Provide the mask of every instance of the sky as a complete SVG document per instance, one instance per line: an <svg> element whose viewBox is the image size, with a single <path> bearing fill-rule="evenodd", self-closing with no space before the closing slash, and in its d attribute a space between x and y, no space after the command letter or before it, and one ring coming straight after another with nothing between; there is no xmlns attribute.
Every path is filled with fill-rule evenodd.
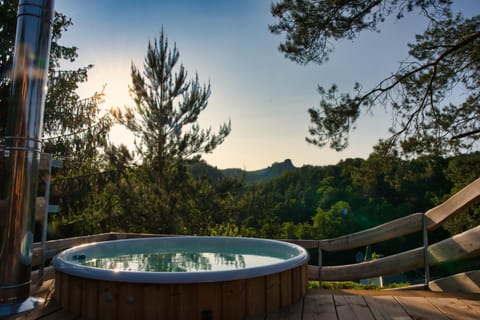
<svg viewBox="0 0 480 320"><path fill-rule="evenodd" d="M163 27L170 43L175 43L180 53L180 60L192 78L197 73L201 83L210 83L212 92L207 108L201 114L199 120L201 127L217 130L222 123L232 120L232 132L213 153L202 156L204 160L220 169L239 168L250 171L268 167L273 163L291 159L295 166L335 164L346 158L367 158L378 139L387 137L392 118L383 108L376 108L373 113L363 115L351 135L349 148L339 153L327 147L321 148L308 144L305 140L310 122L308 108L317 107L320 99L316 86L330 87L334 82L343 91L350 91L357 80L366 88L373 86L396 70L399 62L408 58L407 42L413 42L415 33L421 33L426 27L425 19L415 14L398 21L391 19L381 27L381 33L363 33L354 41L343 40L336 44L335 51L326 64L299 65L287 59L277 49L284 37L270 33L268 26L275 22L270 13L271 1L263 0L85 0L56 0L55 9L71 18L73 24L60 40L63 45L78 47L79 56L75 63L64 64L65 69L94 64L89 74L89 81L79 89L80 96L87 97L105 87L106 98L103 108L132 106L133 102L128 93L131 63L142 69L148 43L155 40ZM133 146L133 138L129 132L118 126L112 130L111 139L116 144L122 143ZM480 12L480 0L458 0L459 6L468 8L469 12Z"/></svg>

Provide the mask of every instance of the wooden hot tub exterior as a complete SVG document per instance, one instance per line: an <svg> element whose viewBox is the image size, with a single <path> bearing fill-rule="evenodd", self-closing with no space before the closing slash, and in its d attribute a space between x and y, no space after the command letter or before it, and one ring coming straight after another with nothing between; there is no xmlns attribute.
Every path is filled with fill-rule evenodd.
<svg viewBox="0 0 480 320"><path fill-rule="evenodd" d="M232 320L266 316L294 303L301 299L306 293L307 282L306 263L295 268L277 273L252 278L228 281L199 283L171 284L159 284L116 282L82 278L57 271L55 273L55 291L58 302L65 309L86 319L170 319L175 320L190 319L208 320L225 319Z"/></svg>

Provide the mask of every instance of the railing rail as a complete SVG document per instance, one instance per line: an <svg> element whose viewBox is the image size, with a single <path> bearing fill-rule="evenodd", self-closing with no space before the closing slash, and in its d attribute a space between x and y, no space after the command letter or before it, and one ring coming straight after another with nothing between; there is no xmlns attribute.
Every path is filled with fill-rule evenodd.
<svg viewBox="0 0 480 320"><path fill-rule="evenodd" d="M309 249L318 248L324 251L340 251L352 249L396 238L405 235L420 231L422 230L422 225L423 213L416 213L394 220L372 228L358 232L331 239L315 240L288 240ZM439 227L444 220L450 216L454 215L466 208L476 201L480 199L480 178L478 178L441 204L429 210L425 213L426 219L426 227L429 232Z"/></svg>
<svg viewBox="0 0 480 320"><path fill-rule="evenodd" d="M337 266L308 266L308 278L311 280L334 281L355 280L365 279L378 276L392 275L424 267L425 262L424 257L423 247L414 249L390 256L364 262L353 264ZM434 266L446 262L460 260L480 255L480 225L462 233L429 246L427 250L427 265Z"/></svg>
<svg viewBox="0 0 480 320"><path fill-rule="evenodd" d="M331 266L321 266L321 260L322 251L339 251L351 249L377 243L420 231L425 228L424 232L437 229L445 219L472 205L476 201L480 199L480 177L441 204L429 210L425 214L417 213L362 231L332 239L316 240L284 240L304 247L308 249L319 249L319 266L308 265L308 279L313 280L332 281L355 280L400 273L424 267L433 266L445 262L463 259L480 255L480 225L452 237L428 246L422 247L374 260L349 265ZM48 241L45 254L47 258L51 258L57 253L68 248L85 243L138 237L169 236L165 235L120 233L106 233L96 235ZM37 242L34 246L33 266L39 265L41 256L41 246Z"/></svg>
<svg viewBox="0 0 480 320"><path fill-rule="evenodd" d="M478 226L460 234L429 246L426 240L423 247L379 259L350 265L332 266L323 266L320 257L318 266L310 266L308 271L309 279L327 281L358 280L377 276L392 275L424 267L426 275L426 282L428 286L428 267L442 263L475 256L480 253L480 227ZM316 244L321 258L323 251L342 251L381 242L423 230L425 240L427 232L438 228L445 219L458 213L467 208L480 199L480 177L441 204L429 210L425 214L417 213L362 231L332 239L318 240ZM315 248L312 242L308 243L310 248Z"/></svg>

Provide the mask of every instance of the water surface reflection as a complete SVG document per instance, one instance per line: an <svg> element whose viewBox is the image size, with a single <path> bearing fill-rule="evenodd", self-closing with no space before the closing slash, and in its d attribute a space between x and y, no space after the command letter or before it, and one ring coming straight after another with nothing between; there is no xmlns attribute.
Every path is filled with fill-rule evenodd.
<svg viewBox="0 0 480 320"><path fill-rule="evenodd" d="M155 253L135 253L109 257L97 258L83 261L81 264L92 267L122 271L170 272L191 272L214 271L241 269L266 265L283 261L281 258L248 254L229 253L191 252L159 252Z"/></svg>

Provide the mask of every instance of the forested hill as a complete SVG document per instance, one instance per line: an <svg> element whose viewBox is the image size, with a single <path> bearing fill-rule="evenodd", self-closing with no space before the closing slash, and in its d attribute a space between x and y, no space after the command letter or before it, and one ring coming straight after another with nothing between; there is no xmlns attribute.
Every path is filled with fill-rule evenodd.
<svg viewBox="0 0 480 320"><path fill-rule="evenodd" d="M205 163L201 164L202 170L196 165L192 175L207 177L216 185L223 184L222 190L229 179L243 181L239 189L235 192L229 191L231 202L228 206L230 211L224 214L225 221L219 233L277 238L291 238L318 239L331 238L372 227L415 212L423 212L439 204L466 185L480 176L480 153L475 153L448 158L436 157L422 157L412 160L406 160L391 156L382 156L373 154L367 159L345 159L335 165L294 167L290 160L274 164L268 168L252 172L238 170L220 170L209 166ZM457 233L471 223L475 223L480 216L478 208L445 224L444 228L452 233Z"/></svg>
<svg viewBox="0 0 480 320"><path fill-rule="evenodd" d="M216 181L223 177L236 178L242 180L248 184L252 184L263 183L271 181L285 173L293 171L298 168L292 163L291 159L287 159L282 162L276 162L266 168L253 171L248 171L238 168L218 169L209 165L204 162L199 162L195 163L190 167L190 171L194 177L206 176L211 180Z"/></svg>
<svg viewBox="0 0 480 320"><path fill-rule="evenodd" d="M228 177L236 177L240 178L244 177L246 183L258 183L271 181L286 172L288 172L296 169L291 160L287 159L280 163L278 162L273 163L270 167L254 171L247 171L240 169L225 169L221 170L223 174Z"/></svg>
<svg viewBox="0 0 480 320"><path fill-rule="evenodd" d="M104 175L96 177L92 184L96 189L91 190L84 187L86 179L94 179L89 176L64 181L68 182L74 192L67 190L72 198L89 192L88 202L70 204L57 200L66 190L57 180L53 185L53 203L59 203L62 213L51 216L50 238L60 238L114 231L176 234L237 236L285 239L321 239L332 238L362 230L417 212L423 212L437 205L480 176L480 152L447 158L437 157L424 157L408 160L372 153L368 159L346 159L334 165L295 167L290 160L274 164L265 169L251 172L220 170L202 161L190 161L186 171L182 167L171 169L164 178L168 184L168 192L155 194L156 180L149 179L149 172L137 167L127 168L112 181L107 183ZM444 224L444 229L453 234L477 224L480 218L480 205ZM373 248L377 253L388 254L395 248L414 247L421 238L416 236L414 240L402 239L403 243L387 244Z"/></svg>

